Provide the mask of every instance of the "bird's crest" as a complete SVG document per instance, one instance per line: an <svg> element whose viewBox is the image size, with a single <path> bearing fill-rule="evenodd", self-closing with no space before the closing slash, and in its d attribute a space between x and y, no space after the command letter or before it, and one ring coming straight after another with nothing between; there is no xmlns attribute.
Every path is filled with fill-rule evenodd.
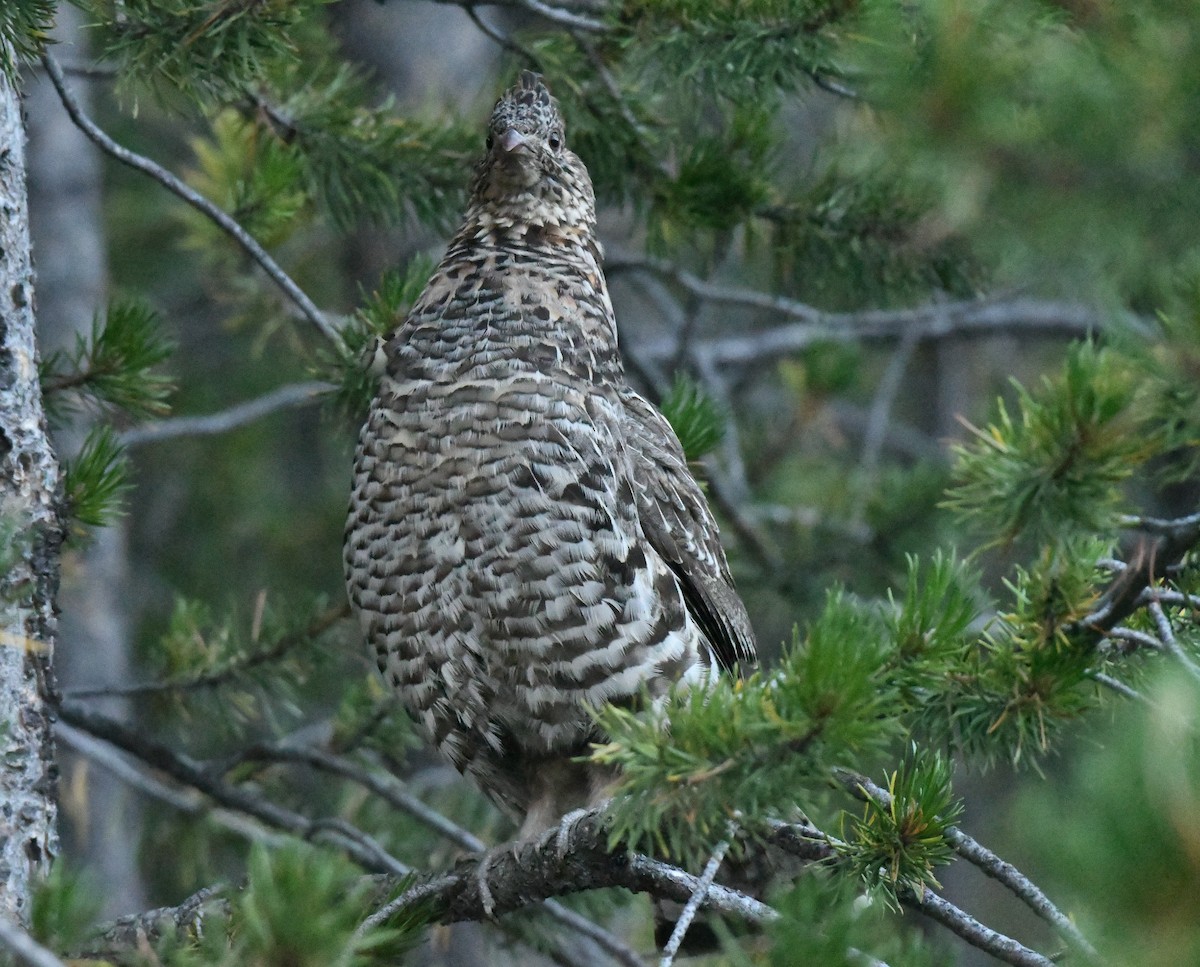
<svg viewBox="0 0 1200 967"><path fill-rule="evenodd" d="M495 132L511 127L528 133L539 132L544 133L563 126L556 99L551 94L540 74L525 69L520 75L516 84L504 93L498 101L492 115L490 125Z"/></svg>

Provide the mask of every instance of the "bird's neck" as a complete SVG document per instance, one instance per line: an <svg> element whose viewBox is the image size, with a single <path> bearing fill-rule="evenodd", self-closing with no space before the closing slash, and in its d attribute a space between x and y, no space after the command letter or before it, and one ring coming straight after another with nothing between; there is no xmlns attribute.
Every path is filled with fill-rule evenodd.
<svg viewBox="0 0 1200 967"><path fill-rule="evenodd" d="M508 250L519 253L525 252L557 261L578 261L586 269L599 273L602 260L602 249L596 238L594 221L589 219L534 217L527 210L511 211L491 205L469 210L464 223L451 242L450 251L479 249Z"/></svg>
<svg viewBox="0 0 1200 967"><path fill-rule="evenodd" d="M445 382L507 380L519 372L576 384L613 385L623 378L612 309L601 267L601 252L592 233L561 224L523 225L469 219L456 234L421 299L414 308L394 349L393 375L399 378L436 378Z"/></svg>

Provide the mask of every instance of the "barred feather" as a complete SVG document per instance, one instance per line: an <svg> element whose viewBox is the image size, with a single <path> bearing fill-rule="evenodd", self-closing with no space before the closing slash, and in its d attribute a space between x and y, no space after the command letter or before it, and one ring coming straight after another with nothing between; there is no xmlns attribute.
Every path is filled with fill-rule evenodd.
<svg viewBox="0 0 1200 967"><path fill-rule="evenodd" d="M595 231L594 194L584 165L567 147L557 106L539 77L527 72L495 107L464 222L414 308L385 343L386 371L359 440L344 555L348 593L379 668L440 751L529 829L545 823L595 798L609 777L569 760L600 739L587 707L663 694L677 680L700 680L714 664L731 669L754 658L754 636L731 579L713 519L667 422L626 384Z"/></svg>

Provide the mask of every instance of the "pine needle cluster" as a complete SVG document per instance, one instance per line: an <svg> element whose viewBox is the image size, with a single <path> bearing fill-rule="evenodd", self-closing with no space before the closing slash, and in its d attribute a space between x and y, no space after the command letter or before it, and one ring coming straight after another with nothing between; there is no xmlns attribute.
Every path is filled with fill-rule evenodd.
<svg viewBox="0 0 1200 967"><path fill-rule="evenodd" d="M661 403L691 461L726 449L762 457L720 493L742 591L794 630L758 671L627 708L600 707L594 761L620 771L607 816L609 844L700 869L727 841L736 862L777 846L782 831L803 838L820 860L766 893L779 916L758 945L726 938L733 962L933 965L942 954L910 936L894 912L936 894L978 806L955 790L956 769L1039 770L1120 703L1111 748L1082 755L1066 778L1104 842L1085 838L1050 791L1030 799L1082 919L1132 964L1195 961L1195 861L1187 831L1196 810L1195 678L1200 677L1200 528L1192 512L1200 453L1200 271L1195 248L1198 24L1184 3L1154 0L1138 7L984 2L848 3L841 0L632 2L557 6L506 37L502 88L517 65L547 73L604 205L621 207L633 240L658 258L628 261L680 307L680 361L693 337L729 364L718 394L704 374L677 377ZM266 464L267 432L193 463L220 480L189 508L181 557L198 569L213 559L195 531L285 548L270 591L251 588L252 563L238 559L223 603L181 595L149 639L129 699L147 698L144 735L113 728L107 739L224 805L180 824L157 816L147 825L181 857L156 886L177 895L231 871L246 885L225 895L203 933L157 937L156 962L177 967L244 964L355 965L394 962L422 933L427 912L417 903L381 928L366 920L385 901L357 869L448 868L462 850L509 836L508 820L424 760L407 718L376 680L330 594L287 587L311 553L328 559L333 593L348 436L374 392L380 346L424 286L433 262L422 254L345 297L328 340L292 326L296 298L280 296L243 238L190 211L183 228L214 317L233 316L220 384L305 372L328 384L340 419L305 427L282 461ZM443 232L460 213L490 89L470 111L403 110L340 53L326 22L325 1L79 0L135 137L146 115L189 132L148 152L188 149L184 180L234 218L284 274L332 305L346 292L327 254L364 226ZM72 349L46 357L40 374L51 416L94 415L97 428L65 471L65 503L81 530L111 521L128 486L118 426L164 420L173 388L166 323L141 303L115 302ZM1046 377L1031 363L946 458L929 434L909 446L891 415L921 394L909 367L939 353L984 286L1016 280L1031 298L1069 293L1090 307L1092 335L1073 344ZM76 950L94 917L82 885L56 873L34 911L34 933L59 950ZM0 70L41 52L52 4L19 0L0 11ZM258 505L224 533L220 512L251 489L262 505L301 490L322 522ZM801 332L800 349L744 364L738 341ZM796 112L816 105L837 115L815 148L797 137ZM830 414L838 403L865 416L861 447ZM339 473L333 499L313 480L329 449ZM541 919L524 925L554 957L570 961ZM1129 884L1130 902L1108 903L1094 882ZM962 553L930 539L939 511ZM730 386L757 414L725 405ZM1137 960L1148 935L1164 952ZM794 525L811 503L819 523Z"/></svg>

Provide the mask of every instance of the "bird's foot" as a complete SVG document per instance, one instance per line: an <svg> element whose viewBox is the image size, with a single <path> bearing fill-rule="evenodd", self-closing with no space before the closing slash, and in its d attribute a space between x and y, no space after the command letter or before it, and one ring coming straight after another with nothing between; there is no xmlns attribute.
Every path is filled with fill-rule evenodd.
<svg viewBox="0 0 1200 967"><path fill-rule="evenodd" d="M489 872L493 864L507 854L516 857L522 844L518 841L494 846L486 850L481 854L475 870L475 881L484 914L489 919L494 919L495 899L489 884Z"/></svg>
<svg viewBox="0 0 1200 967"><path fill-rule="evenodd" d="M566 858L571 835L582 820L590 814L590 810L579 808L566 813L559 822L555 837L556 856L560 862Z"/></svg>
<svg viewBox="0 0 1200 967"><path fill-rule="evenodd" d="M487 850L482 855L475 871L475 879L485 917L492 920L495 907L494 897L488 882L488 872L494 858L492 850Z"/></svg>

